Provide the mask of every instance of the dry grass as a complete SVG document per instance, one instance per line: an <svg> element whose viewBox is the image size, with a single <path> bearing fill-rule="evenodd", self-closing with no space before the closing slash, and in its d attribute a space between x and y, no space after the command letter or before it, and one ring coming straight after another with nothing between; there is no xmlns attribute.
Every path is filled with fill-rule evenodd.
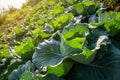
<svg viewBox="0 0 120 80"><path fill-rule="evenodd" d="M0 16L0 26L3 24L6 19L7 14L5 14L1 13Z"/></svg>
<svg viewBox="0 0 120 80"><path fill-rule="evenodd" d="M110 10L118 12L120 12L120 0L97 0L95 1L100 1L105 4L106 7L108 11Z"/></svg>
<svg viewBox="0 0 120 80"><path fill-rule="evenodd" d="M2 11L4 12L0 14L0 32L2 32L8 28L12 26L13 27L19 27L22 22L23 22L25 18L29 13L32 7L37 4L37 3L41 1L42 0L28 0L25 4L24 2L22 9L18 9L11 7L10 6L9 11Z"/></svg>

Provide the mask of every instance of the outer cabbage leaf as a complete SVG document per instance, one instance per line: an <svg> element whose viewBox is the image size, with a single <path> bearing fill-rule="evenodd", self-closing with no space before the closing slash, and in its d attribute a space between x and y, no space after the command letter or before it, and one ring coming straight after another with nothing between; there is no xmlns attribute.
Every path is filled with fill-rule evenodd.
<svg viewBox="0 0 120 80"><path fill-rule="evenodd" d="M72 7L72 9L76 11L78 15L79 14L85 15L85 11L84 7L82 3L77 3L79 4L74 4Z"/></svg>
<svg viewBox="0 0 120 80"><path fill-rule="evenodd" d="M72 5L73 4L79 1L77 0L65 0L66 2Z"/></svg>
<svg viewBox="0 0 120 80"><path fill-rule="evenodd" d="M85 1L85 2L74 4L72 7L72 9L76 11L77 13L77 14L86 16L84 15L90 15L94 13L95 13L96 10L98 6L98 4L94 2L90 1Z"/></svg>
<svg viewBox="0 0 120 80"><path fill-rule="evenodd" d="M70 46L74 48L78 48L82 50L84 46L86 43L86 38L89 33L89 29L87 24L77 24L73 25L70 25L66 28L64 29L62 35L62 40L63 38L65 42Z"/></svg>
<svg viewBox="0 0 120 80"><path fill-rule="evenodd" d="M33 73L28 71L26 72L25 72L21 75L20 80L35 80L35 77Z"/></svg>
<svg viewBox="0 0 120 80"><path fill-rule="evenodd" d="M83 3L87 14L90 15L94 14L98 7L98 3L96 2L88 1L87 1L83 2Z"/></svg>
<svg viewBox="0 0 120 80"><path fill-rule="evenodd" d="M51 41L46 40L45 41L39 44L34 53L33 57L33 61L35 65L39 68L45 66L45 67L49 65L54 66L59 64L63 61L64 57L64 55L63 57L60 51L60 42L59 42L55 40L49 40Z"/></svg>
<svg viewBox="0 0 120 80"><path fill-rule="evenodd" d="M78 52L77 53L73 52L71 53L73 53L70 58L80 63L85 63L83 64L89 63L93 60L95 55L95 51L93 51L87 48L87 39L86 39L90 32L90 31L87 24L74 24L76 25L71 25L64 29L62 35L62 42L60 43L63 43L62 46L63 49L61 50L67 49L64 47L71 47L71 49L74 48L73 51L75 50L76 52L77 50L76 51L75 48L79 49ZM66 51L61 51L64 52ZM67 51L69 51L68 49Z"/></svg>
<svg viewBox="0 0 120 80"><path fill-rule="evenodd" d="M68 72L72 66L72 64L69 64L69 62L62 61L64 60L70 56L71 55L79 51L79 49L74 49L68 46L64 47L64 48L60 48L60 45L62 47L62 45L59 44L61 43L60 42L52 39L48 41L49 40L47 40L39 44L35 51L34 55L33 56L33 63L34 63L36 67L40 69L44 67L48 67L48 73L52 73L54 72L53 70L55 69L59 71L54 73L55 74L59 76L62 76L68 73ZM69 65L69 66L67 69L66 66ZM51 68L49 67L47 66L51 66ZM61 69L61 71L58 70ZM63 49L65 50L60 50Z"/></svg>
<svg viewBox="0 0 120 80"><path fill-rule="evenodd" d="M118 13L116 12L115 12L109 11L111 12L100 13L102 12L98 13L99 18L98 16L98 19L99 23L103 23L111 20L117 18Z"/></svg>
<svg viewBox="0 0 120 80"><path fill-rule="evenodd" d="M52 34L48 34L44 31L40 29L36 29L32 31L33 36L35 36L39 35L43 38L46 38L50 36Z"/></svg>
<svg viewBox="0 0 120 80"><path fill-rule="evenodd" d="M96 54L96 51L99 50L101 45L104 44L109 44L106 41L108 40L107 33L105 30L97 28L95 29L91 29L91 30L87 27L90 27L86 24L74 24L76 25L67 26L67 28L65 28L62 34L62 42L60 43L64 42L63 45L63 49L61 50L64 50L64 48L69 46L73 48L78 48L79 50L79 52L72 54L70 58L80 63L87 64L88 64L92 61L93 61L94 58ZM67 51L69 51L68 49Z"/></svg>
<svg viewBox="0 0 120 80"><path fill-rule="evenodd" d="M63 78L59 78L55 75L51 74L48 74L48 75L42 78L41 80L65 80Z"/></svg>
<svg viewBox="0 0 120 80"><path fill-rule="evenodd" d="M34 44L33 40L29 40L28 42L24 43L23 43L20 45L15 47L15 52L19 55L20 55L22 59L30 59L32 57L34 50L35 46L34 48Z"/></svg>
<svg viewBox="0 0 120 80"><path fill-rule="evenodd" d="M19 37L23 35L27 32L27 30L23 28L18 28L14 29L14 30L16 37Z"/></svg>
<svg viewBox="0 0 120 80"><path fill-rule="evenodd" d="M53 15L57 15L64 12L65 10L66 9L62 6L55 6L54 9L53 13L55 14Z"/></svg>
<svg viewBox="0 0 120 80"><path fill-rule="evenodd" d="M119 34L120 32L120 25L119 27L120 23L120 19L119 21L120 17L120 13L118 12L114 12L110 11L112 12L99 13L98 17L99 15L98 19L100 20L98 20L100 24L104 24L104 26L106 30L109 34L113 36Z"/></svg>
<svg viewBox="0 0 120 80"><path fill-rule="evenodd" d="M120 33L120 21L116 20L113 19L113 20L105 22L105 25L104 26L107 32L111 34L110 35L114 36Z"/></svg>
<svg viewBox="0 0 120 80"><path fill-rule="evenodd" d="M33 62L32 64L29 60L28 62L25 63L27 64L21 65L17 68L19 69L13 71L10 75L8 79L9 80L19 80L21 75L24 73L25 74L27 72L34 72L34 67Z"/></svg>
<svg viewBox="0 0 120 80"><path fill-rule="evenodd" d="M68 80L89 80L87 79L92 80L119 80L120 76L120 50L113 45L111 44L110 44L106 46L101 46L103 47L99 50L98 51L96 56L93 62L87 65L79 64L79 65L77 64L71 71L69 75L67 75ZM73 76L71 77L69 79L69 76Z"/></svg>
<svg viewBox="0 0 120 80"><path fill-rule="evenodd" d="M10 58L8 59L12 58L12 55L10 54L9 47L1 46L0 44L0 61L4 58Z"/></svg>
<svg viewBox="0 0 120 80"><path fill-rule="evenodd" d="M12 71L18 67L21 63L21 60L17 59L19 60L12 59L10 63L10 65L8 65L6 70L4 71L7 71L3 73L5 74L2 74L2 76L1 80L7 80ZM2 79L3 78L5 79Z"/></svg>
<svg viewBox="0 0 120 80"><path fill-rule="evenodd" d="M74 64L73 61L69 60L64 60L62 63L55 67L49 66L47 68L47 74L55 74L59 77L64 76L69 72L73 65Z"/></svg>

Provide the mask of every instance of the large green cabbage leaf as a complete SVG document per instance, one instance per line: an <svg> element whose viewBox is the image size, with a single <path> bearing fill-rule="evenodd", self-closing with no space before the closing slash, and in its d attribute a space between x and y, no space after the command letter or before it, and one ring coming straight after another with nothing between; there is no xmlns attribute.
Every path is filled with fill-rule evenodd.
<svg viewBox="0 0 120 80"><path fill-rule="evenodd" d="M48 74L48 75L42 78L41 80L65 80L63 78L59 78L55 75L51 74Z"/></svg>
<svg viewBox="0 0 120 80"><path fill-rule="evenodd" d="M87 15L91 15L94 14L97 9L98 5L97 3L90 1L85 1L81 3L79 3L72 5L72 9L76 11L76 13L80 15L85 15L83 16Z"/></svg>
<svg viewBox="0 0 120 80"><path fill-rule="evenodd" d="M25 74L27 72L34 72L35 67L34 67L33 63L30 62L32 61L29 61L27 62L23 65L21 65L17 68L19 69L14 70L9 76L8 80L19 80L22 74ZM34 77L34 76L33 75L33 77Z"/></svg>
<svg viewBox="0 0 120 80"><path fill-rule="evenodd" d="M97 24L100 26L102 25L102 27L104 27L108 33L112 36L114 36L120 33L120 19L119 21L120 17L120 12L115 12L109 11L111 12L105 12L103 13L99 12L98 15L98 23L94 23Z"/></svg>
<svg viewBox="0 0 120 80"><path fill-rule="evenodd" d="M64 60L62 63L55 67L49 66L47 68L47 74L54 74L58 76L58 77L65 76L67 74L68 74L69 71L72 67L74 63L73 61L69 60Z"/></svg>
<svg viewBox="0 0 120 80"><path fill-rule="evenodd" d="M61 63L62 60L63 62L64 56L63 57L60 51L60 42L55 40L49 40L51 41L45 40L44 42L40 43L36 49L34 54L33 57L33 61L38 68L41 68L39 67L44 66L53 65L53 66L57 64Z"/></svg>
<svg viewBox="0 0 120 80"><path fill-rule="evenodd" d="M99 50L98 50L97 54L93 62L87 65L79 64L76 65L71 71L69 75L67 75L67 80L89 80L87 79L92 80L119 80L120 76L120 50L113 45L114 44L108 44L110 45L102 46L103 47ZM68 77L71 76L73 77Z"/></svg>
<svg viewBox="0 0 120 80"><path fill-rule="evenodd" d="M33 40L30 40L25 43L23 43L15 47L15 49L14 49L17 55L18 54L20 57L21 55L21 58L25 60L26 59L30 59L32 56L35 48Z"/></svg>

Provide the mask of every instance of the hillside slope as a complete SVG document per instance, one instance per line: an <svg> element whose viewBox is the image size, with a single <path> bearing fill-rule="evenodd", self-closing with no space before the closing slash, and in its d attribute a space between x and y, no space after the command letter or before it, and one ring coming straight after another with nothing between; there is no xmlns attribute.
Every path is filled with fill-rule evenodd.
<svg viewBox="0 0 120 80"><path fill-rule="evenodd" d="M117 12L111 9L109 10L101 3L97 1L91 0L41 0L40 2L36 2L39 0L36 0L31 3L26 4L31 6L27 8L26 7L22 9L28 9L26 14L20 18L16 17L10 27L9 27L0 34L0 79L3 80L118 80L120 77L120 39L120 12ZM17 20L18 26L14 21ZM5 24L1 26L6 26Z"/></svg>

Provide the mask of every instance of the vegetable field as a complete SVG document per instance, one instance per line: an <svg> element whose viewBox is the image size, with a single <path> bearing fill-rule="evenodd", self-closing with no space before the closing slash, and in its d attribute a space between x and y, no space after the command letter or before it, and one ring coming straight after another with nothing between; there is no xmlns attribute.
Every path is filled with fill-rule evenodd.
<svg viewBox="0 0 120 80"><path fill-rule="evenodd" d="M108 10L103 3L98 1L92 0L42 0L36 5L35 5L29 14L25 19L25 20L21 25L21 27L7 29L6 31L0 34L0 80L119 80L120 78L120 12L113 11L113 8ZM108 4L112 5L112 1ZM104 0L105 2L110 1L108 0Z"/></svg>

